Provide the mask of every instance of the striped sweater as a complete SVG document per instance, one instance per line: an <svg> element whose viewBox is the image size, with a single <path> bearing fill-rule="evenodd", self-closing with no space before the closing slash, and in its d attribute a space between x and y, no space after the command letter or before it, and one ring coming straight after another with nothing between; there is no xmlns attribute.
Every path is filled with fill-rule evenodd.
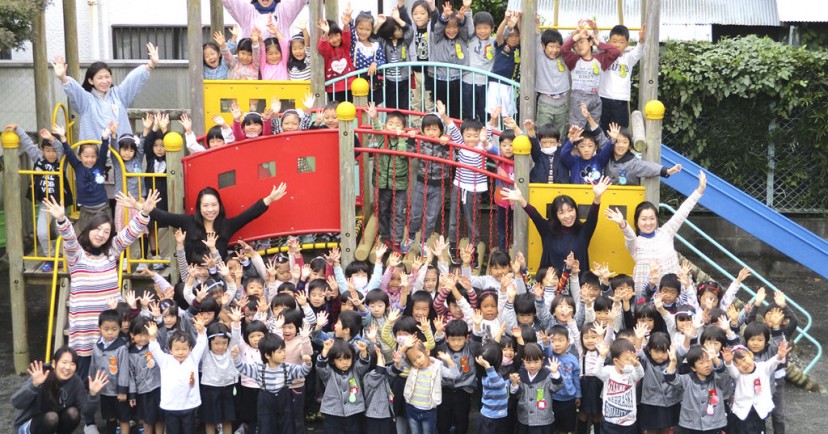
<svg viewBox="0 0 828 434"><path fill-rule="evenodd" d="M482 393L480 413L484 416L491 419L499 419L507 416L509 395L508 391L508 387L504 378L500 376L494 368L488 367L486 370L486 375L482 380Z"/></svg>
<svg viewBox="0 0 828 434"><path fill-rule="evenodd" d="M93 347L99 338L98 318L101 312L108 309L108 299L113 298L120 299L117 270L119 255L140 236L147 226L149 218L137 212L130 224L115 235L110 250L104 255L94 257L82 249L70 221L66 219L58 223L58 230L64 241L64 247L71 278L69 300L69 346L77 351L78 355L82 357L91 356Z"/></svg>
<svg viewBox="0 0 828 434"><path fill-rule="evenodd" d="M241 358L237 357L233 360L238 372L243 375L255 379L261 389L275 394L281 391L285 386L287 382L291 382L297 378L306 376L310 373L312 365L307 365L303 364L299 365L284 363L274 368L268 364L260 363L253 364L243 362Z"/></svg>
<svg viewBox="0 0 828 434"><path fill-rule="evenodd" d="M461 134L458 141L455 133L457 130L456 125L450 124L448 129L453 141L476 149L480 152L476 152L465 149L457 149L456 154L457 162L483 170L486 170L485 148L489 146L488 142L485 144L481 142L468 144L464 142ZM487 182L487 176L462 167L458 167L455 174L454 185L459 187L464 190L474 192L483 192L488 189ZM491 142L492 133L492 129L487 126L488 141Z"/></svg>

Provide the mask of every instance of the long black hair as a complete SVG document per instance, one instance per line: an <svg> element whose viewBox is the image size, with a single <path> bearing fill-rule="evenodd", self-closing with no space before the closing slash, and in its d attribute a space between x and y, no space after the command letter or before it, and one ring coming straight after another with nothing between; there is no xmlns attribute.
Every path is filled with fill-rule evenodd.
<svg viewBox="0 0 828 434"><path fill-rule="evenodd" d="M201 204L204 196L209 195L215 196L219 206L219 212L213 224L213 228L214 232L219 233L221 232L221 227L226 217L226 212L222 202L221 197L218 191L211 187L206 187L197 194L196 209L194 217L197 223L204 233L202 234L195 234L199 240L203 239L206 235L206 230L204 226L204 221L200 209Z"/></svg>
<svg viewBox="0 0 828 434"><path fill-rule="evenodd" d="M81 231L78 237L78 241L82 249L88 253L95 256L103 254L108 254L111 248L113 238L115 229L112 219L108 214L97 214L92 219ZM90 237L90 232L104 224L110 224L110 237L99 247L94 247L91 242Z"/></svg>
<svg viewBox="0 0 828 434"><path fill-rule="evenodd" d="M88 92L91 92L94 87L89 81L94 78L94 77L99 71L104 70L108 71L111 75L111 69L106 63L98 61L91 64L87 70L84 78L81 84L82 88Z"/></svg>

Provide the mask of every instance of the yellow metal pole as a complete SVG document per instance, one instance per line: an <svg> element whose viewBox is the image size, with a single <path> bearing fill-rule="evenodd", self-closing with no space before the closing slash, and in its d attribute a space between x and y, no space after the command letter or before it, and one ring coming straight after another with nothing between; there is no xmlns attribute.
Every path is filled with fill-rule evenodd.
<svg viewBox="0 0 828 434"><path fill-rule="evenodd" d="M62 243L62 237L58 237L55 248L55 254L53 259L52 286L50 301L49 315L47 333L45 354L43 360L48 361L51 357L51 351L54 329L55 308L58 279L61 243Z"/></svg>

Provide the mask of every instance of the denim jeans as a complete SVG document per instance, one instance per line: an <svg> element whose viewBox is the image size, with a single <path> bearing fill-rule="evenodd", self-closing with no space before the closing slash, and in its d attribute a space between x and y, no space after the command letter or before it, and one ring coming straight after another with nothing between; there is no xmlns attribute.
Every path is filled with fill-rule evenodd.
<svg viewBox="0 0 828 434"><path fill-rule="evenodd" d="M407 403L406 410L411 434L434 434L436 431L436 409L421 410Z"/></svg>
<svg viewBox="0 0 828 434"><path fill-rule="evenodd" d="M444 203L444 194L442 185L427 185L423 182L417 181L414 187L410 212L409 231L409 239L413 240L417 232L422 230L421 239L424 243L434 231L442 210ZM425 208L425 224L423 225L424 210ZM438 232L442 233L442 228Z"/></svg>

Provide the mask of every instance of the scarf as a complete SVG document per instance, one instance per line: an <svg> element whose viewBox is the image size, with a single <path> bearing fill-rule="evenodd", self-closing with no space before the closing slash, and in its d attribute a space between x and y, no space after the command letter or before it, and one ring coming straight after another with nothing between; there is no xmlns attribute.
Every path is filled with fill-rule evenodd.
<svg viewBox="0 0 828 434"><path fill-rule="evenodd" d="M252 0L251 3L258 12L262 14L269 14L274 13L277 5L278 5L279 1L277 0L272 3L269 7L262 7L258 0Z"/></svg>

